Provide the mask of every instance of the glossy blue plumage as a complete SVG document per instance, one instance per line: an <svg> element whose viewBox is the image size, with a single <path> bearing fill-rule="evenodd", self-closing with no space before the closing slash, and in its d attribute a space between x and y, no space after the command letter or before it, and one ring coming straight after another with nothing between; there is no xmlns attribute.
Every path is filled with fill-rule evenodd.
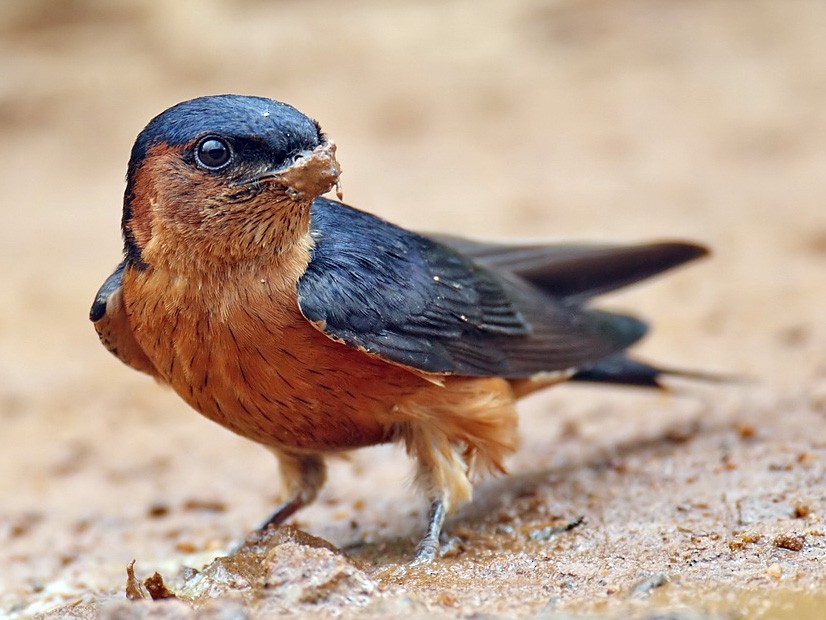
<svg viewBox="0 0 826 620"><path fill-rule="evenodd" d="M632 317L601 312L566 303L512 273L487 269L447 246L340 203L321 198L313 202L310 232L315 244L310 263L298 284L298 305L309 320L323 322L325 332L351 346L358 347L383 358L424 371L475 376L528 377L539 372L589 366L601 358L628 347L646 332L645 324Z"/></svg>

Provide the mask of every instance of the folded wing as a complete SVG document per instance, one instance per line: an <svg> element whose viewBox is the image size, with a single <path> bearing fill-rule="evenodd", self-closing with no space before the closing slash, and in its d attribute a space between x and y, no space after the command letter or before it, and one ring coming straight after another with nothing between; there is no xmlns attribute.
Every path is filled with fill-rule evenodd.
<svg viewBox="0 0 826 620"><path fill-rule="evenodd" d="M137 370L158 377L157 371L136 340L125 310L122 297L122 279L126 261L123 261L107 279L97 293L90 311L90 317L102 343L109 351L123 362Z"/></svg>
<svg viewBox="0 0 826 620"><path fill-rule="evenodd" d="M500 268L493 262L475 261L451 247L430 238L401 229L374 216L325 199L317 199L313 205L311 231L315 244L310 264L298 285L298 304L305 317L331 338L386 360L426 372L476 376L529 377L537 373L581 368L628 347L645 333L646 325L633 317L592 310L550 294L519 275Z"/></svg>

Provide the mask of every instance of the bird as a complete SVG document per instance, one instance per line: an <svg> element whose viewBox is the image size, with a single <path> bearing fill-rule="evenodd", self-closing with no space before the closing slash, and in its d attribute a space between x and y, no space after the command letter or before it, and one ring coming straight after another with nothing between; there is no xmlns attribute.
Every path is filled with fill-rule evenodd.
<svg viewBox="0 0 826 620"><path fill-rule="evenodd" d="M592 299L703 256L709 250L698 243L666 240L633 244L484 242L447 234L420 234L393 224L324 194L339 188L340 169L334 144L317 122L290 105L267 98L239 95L212 95L184 101L155 116L138 135L129 158L122 213L123 259L96 294L89 316L104 347L123 362L169 386L194 409L216 423L271 450L277 459L286 496L260 528L278 527L315 499L325 480L325 457L389 441L402 444L416 463L415 484L429 503L426 529L414 551L413 564L437 560L445 515L472 498L471 474L505 472L504 459L517 449L517 399L567 380L660 388L662 377L673 372L629 356L627 349L645 335L649 325L635 316L593 308Z"/></svg>

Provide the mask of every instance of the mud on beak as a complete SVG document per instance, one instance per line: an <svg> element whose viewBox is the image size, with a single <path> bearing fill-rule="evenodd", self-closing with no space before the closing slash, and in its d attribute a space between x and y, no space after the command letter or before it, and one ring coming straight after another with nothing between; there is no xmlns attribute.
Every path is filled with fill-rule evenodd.
<svg viewBox="0 0 826 620"><path fill-rule="evenodd" d="M282 186L287 196L297 202L308 202L338 185L338 180L341 173L341 168L335 157L336 146L332 140L327 140L311 151L302 151L293 158L293 163L286 167L261 175L258 180Z"/></svg>

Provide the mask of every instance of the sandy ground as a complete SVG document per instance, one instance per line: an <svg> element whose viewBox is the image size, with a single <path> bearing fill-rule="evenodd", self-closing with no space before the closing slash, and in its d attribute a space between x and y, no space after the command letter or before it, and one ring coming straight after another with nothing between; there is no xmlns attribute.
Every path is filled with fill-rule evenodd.
<svg viewBox="0 0 826 620"><path fill-rule="evenodd" d="M23 617L55 610L51 617L191 617L195 612L222 619L285 613L331 616L522 614L646 617L668 609L678 617L820 617L826 601L826 320L826 3L815 1L672 0L331 2L327 1L42 2L3 3L0 18L0 395L0 615ZM656 329L639 352L667 364L742 374L753 379L743 386L680 385L674 395L562 386L524 402L522 450L510 462L512 477L480 482L476 500L448 522L447 533L460 539L444 561L422 570L404 566L423 525L424 505L407 484L411 467L401 449L367 449L335 464L319 503L299 515L296 525L344 550L346 557L308 540L261 542L243 557L257 561L257 573L216 585L217 603L191 589L214 573L186 574L227 553L273 506L280 490L270 454L197 416L171 393L121 365L100 346L86 317L92 296L120 255L119 223L124 171L132 139L150 117L179 100L220 91L257 94L288 101L316 118L338 143L346 201L410 227L484 237L629 241L681 236L710 244L714 258L604 301L655 319ZM133 559L139 581L159 570L171 589L192 602L127 602L125 566Z"/></svg>

